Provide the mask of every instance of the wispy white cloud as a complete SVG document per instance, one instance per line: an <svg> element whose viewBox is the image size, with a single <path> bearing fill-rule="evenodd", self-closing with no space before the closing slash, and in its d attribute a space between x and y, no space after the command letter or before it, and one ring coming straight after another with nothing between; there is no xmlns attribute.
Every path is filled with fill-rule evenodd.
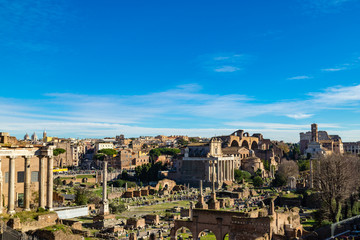
<svg viewBox="0 0 360 240"><path fill-rule="evenodd" d="M320 105L324 104L330 107L330 106L334 107L339 106L351 106L358 105L360 101L360 85L354 85L356 86L345 87L341 86L328 88L324 90L326 91L315 93L310 93L309 95L314 97L315 98L313 100L314 104Z"/></svg>
<svg viewBox="0 0 360 240"><path fill-rule="evenodd" d="M309 129L309 124L295 124L279 123L259 122L242 122L237 121L233 122L229 122L225 123L226 125L240 127L252 128L263 129L279 129L298 130L305 130ZM321 123L317 123L320 125L324 128L341 128L339 125L335 124Z"/></svg>
<svg viewBox="0 0 360 240"><path fill-rule="evenodd" d="M231 73L239 71L244 69L244 66L247 65L252 58L251 56L243 54L228 53L225 53L221 54L213 54L203 55L199 57L199 61L201 66L208 71L212 72L223 73Z"/></svg>
<svg viewBox="0 0 360 240"><path fill-rule="evenodd" d="M215 68L214 71L217 72L233 72L241 70L242 69L237 67L231 66L223 66L219 68Z"/></svg>
<svg viewBox="0 0 360 240"><path fill-rule="evenodd" d="M356 56L351 58L345 63L336 65L335 67L327 68L320 69L324 72L336 72L345 70L349 70L353 69L358 68L360 67L360 57Z"/></svg>
<svg viewBox="0 0 360 240"><path fill-rule="evenodd" d="M287 78L287 80L303 80L312 78L312 77L304 75L300 75L302 76L298 76Z"/></svg>
<svg viewBox="0 0 360 240"><path fill-rule="evenodd" d="M305 114L301 113L297 113L295 114L291 114L285 115L290 118L297 119L297 120L300 119L304 119L309 118L313 116L313 114Z"/></svg>
<svg viewBox="0 0 360 240"><path fill-rule="evenodd" d="M322 71L329 72L335 72L345 70L348 68L342 67L338 68L330 68L322 69Z"/></svg>
<svg viewBox="0 0 360 240"><path fill-rule="evenodd" d="M0 99L0 131L8 131L20 134L46 128L61 136L75 134L79 136L95 136L114 135L122 132L134 135L170 133L174 134L184 130L183 134L187 133L200 134L195 128L205 129L215 129L214 126L218 126L226 132L229 128L221 128L221 126L241 126L255 129L265 129L269 132L283 129L289 133L299 128L297 124L288 126L260 123L256 124L245 121L253 117L266 116L289 118L295 121L309 119L321 111L346 108L346 111L356 112L360 101L360 85L348 86L338 86L326 89L318 92L310 93L301 100L284 100L267 103L258 103L255 98L239 94L222 95L218 94L206 94L201 92L201 86L194 84L188 84L165 91L133 96L119 95L101 95L97 96L65 93L55 93L47 94L45 100L23 100L4 98ZM219 133L211 130L208 134ZM207 131L203 129L202 136Z"/></svg>

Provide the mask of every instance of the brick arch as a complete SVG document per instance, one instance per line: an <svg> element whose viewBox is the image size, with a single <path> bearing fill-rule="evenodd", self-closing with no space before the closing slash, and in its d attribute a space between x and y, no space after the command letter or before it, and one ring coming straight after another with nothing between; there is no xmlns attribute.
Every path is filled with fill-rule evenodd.
<svg viewBox="0 0 360 240"><path fill-rule="evenodd" d="M258 145L257 141L253 141L251 144L251 149L253 150L258 149Z"/></svg>
<svg viewBox="0 0 360 240"><path fill-rule="evenodd" d="M223 239L218 239L216 232L217 231L213 231L208 228L206 228L198 232L198 235L196 239L199 239L200 238L200 234L205 231L209 231L213 233L215 236L216 240L221 240Z"/></svg>
<svg viewBox="0 0 360 240"><path fill-rule="evenodd" d="M247 140L243 140L241 143L241 146L244 147L248 148L249 149L250 148L249 143Z"/></svg>
<svg viewBox="0 0 360 240"><path fill-rule="evenodd" d="M230 233L228 232L224 234L221 240L225 240L226 236L227 234L228 236L228 240L229 238Z"/></svg>
<svg viewBox="0 0 360 240"><path fill-rule="evenodd" d="M295 236L296 238L300 238L302 236L303 232L303 231L302 227L299 227L295 229Z"/></svg>
<svg viewBox="0 0 360 240"><path fill-rule="evenodd" d="M239 147L240 146L238 141L237 140L233 140L231 143L231 147Z"/></svg>
<svg viewBox="0 0 360 240"><path fill-rule="evenodd" d="M198 231L197 239L201 238L200 237L200 234L205 231L207 230L208 231L212 232L215 236L216 240L222 240L222 238L220 237L222 237L220 232L219 231L219 227L215 227L215 229L212 229L213 226L207 226L203 228L199 228L202 229Z"/></svg>
<svg viewBox="0 0 360 240"><path fill-rule="evenodd" d="M191 234L193 239L195 239L194 236L193 230L188 227L184 226L177 226L175 225L170 231L170 239L172 240L176 240L177 238L177 236L179 232L179 230L184 229L182 228L189 230Z"/></svg>

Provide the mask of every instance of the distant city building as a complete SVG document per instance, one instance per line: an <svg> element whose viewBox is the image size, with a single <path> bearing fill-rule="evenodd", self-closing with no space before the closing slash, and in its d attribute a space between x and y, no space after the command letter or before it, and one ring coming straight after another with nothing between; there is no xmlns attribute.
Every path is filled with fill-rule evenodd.
<svg viewBox="0 0 360 240"><path fill-rule="evenodd" d="M113 158L109 161L109 166L113 167L117 169L126 170L131 170L135 169L135 167L145 164L149 163L149 155L145 152L139 151L135 151L131 149L123 149L119 151L117 156Z"/></svg>
<svg viewBox="0 0 360 240"><path fill-rule="evenodd" d="M24 141L29 141L30 139L30 138L27 132L24 137Z"/></svg>
<svg viewBox="0 0 360 240"><path fill-rule="evenodd" d="M348 153L355 154L360 154L360 141L358 142L345 142L343 143L344 147L344 151Z"/></svg>
<svg viewBox="0 0 360 240"><path fill-rule="evenodd" d="M343 143L339 135L330 135L325 131L318 131L318 127L315 123L311 125L311 132L300 133L300 150L302 154L310 154L314 157L317 155L326 155L334 153L343 154L344 152L344 148Z"/></svg>
<svg viewBox="0 0 360 240"><path fill-rule="evenodd" d="M32 142L38 142L38 138L35 132L34 132L31 137Z"/></svg>
<svg viewBox="0 0 360 240"><path fill-rule="evenodd" d="M95 152L98 152L99 150L106 149L112 149L114 148L114 144L111 142L96 142L95 147Z"/></svg>
<svg viewBox="0 0 360 240"><path fill-rule="evenodd" d="M16 137L10 136L9 133L5 132L0 132L0 144L17 144L18 141L17 141Z"/></svg>
<svg viewBox="0 0 360 240"><path fill-rule="evenodd" d="M52 144L56 146L56 148L61 148L65 150L66 152L57 156L54 157L54 163L55 167L64 167L79 166L79 164L80 160L84 157L86 150L86 144L83 142L79 140L61 139L55 139L49 143Z"/></svg>

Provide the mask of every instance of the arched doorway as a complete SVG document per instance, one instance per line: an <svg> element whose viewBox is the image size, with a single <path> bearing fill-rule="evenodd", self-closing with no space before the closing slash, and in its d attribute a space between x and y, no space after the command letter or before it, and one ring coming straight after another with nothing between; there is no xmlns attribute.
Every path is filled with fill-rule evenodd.
<svg viewBox="0 0 360 240"><path fill-rule="evenodd" d="M186 240L192 240L193 238L191 231L187 228L186 227L182 227L177 230L175 235L177 240L181 240L179 239Z"/></svg>
<svg viewBox="0 0 360 240"><path fill-rule="evenodd" d="M299 238L302 236L302 233L300 229L298 229L296 233L296 236L294 237Z"/></svg>
<svg viewBox="0 0 360 240"><path fill-rule="evenodd" d="M242 143L242 147L244 147L249 148L249 144L245 139Z"/></svg>
<svg viewBox="0 0 360 240"><path fill-rule="evenodd" d="M239 147L239 145L238 141L234 140L231 142L231 147Z"/></svg>
<svg viewBox="0 0 360 240"><path fill-rule="evenodd" d="M254 150L258 148L258 145L256 141L253 141L251 145L251 149Z"/></svg>
<svg viewBox="0 0 360 240"><path fill-rule="evenodd" d="M199 233L198 239L203 240L216 240L216 238L215 234L211 231L207 229L204 230Z"/></svg>

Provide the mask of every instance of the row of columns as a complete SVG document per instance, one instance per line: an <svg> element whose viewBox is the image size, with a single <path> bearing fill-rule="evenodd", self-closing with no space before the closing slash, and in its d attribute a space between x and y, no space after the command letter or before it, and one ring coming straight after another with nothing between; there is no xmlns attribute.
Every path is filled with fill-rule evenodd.
<svg viewBox="0 0 360 240"><path fill-rule="evenodd" d="M53 210L53 157L49 156L50 157L41 156L39 160L39 207L49 209L50 211ZM16 156L10 156L9 165L8 193L8 213L12 215L15 213L15 185L16 181L15 160ZM31 189L30 190L31 182L31 173L30 162L31 156L25 156L24 177L24 211L30 211ZM0 203L2 202L2 194L0 194ZM45 167L45 162L47 159L47 170ZM1 182L0 190L2 193L2 180ZM0 208L0 212L2 212L2 204L0 204ZM0 170L1 168L1 160L0 162ZM45 192L47 197L45 199ZM47 180L47 185L45 184Z"/></svg>
<svg viewBox="0 0 360 240"><path fill-rule="evenodd" d="M218 182L228 181L232 181L234 180L234 176L235 164L234 160L217 160L217 178Z"/></svg>

